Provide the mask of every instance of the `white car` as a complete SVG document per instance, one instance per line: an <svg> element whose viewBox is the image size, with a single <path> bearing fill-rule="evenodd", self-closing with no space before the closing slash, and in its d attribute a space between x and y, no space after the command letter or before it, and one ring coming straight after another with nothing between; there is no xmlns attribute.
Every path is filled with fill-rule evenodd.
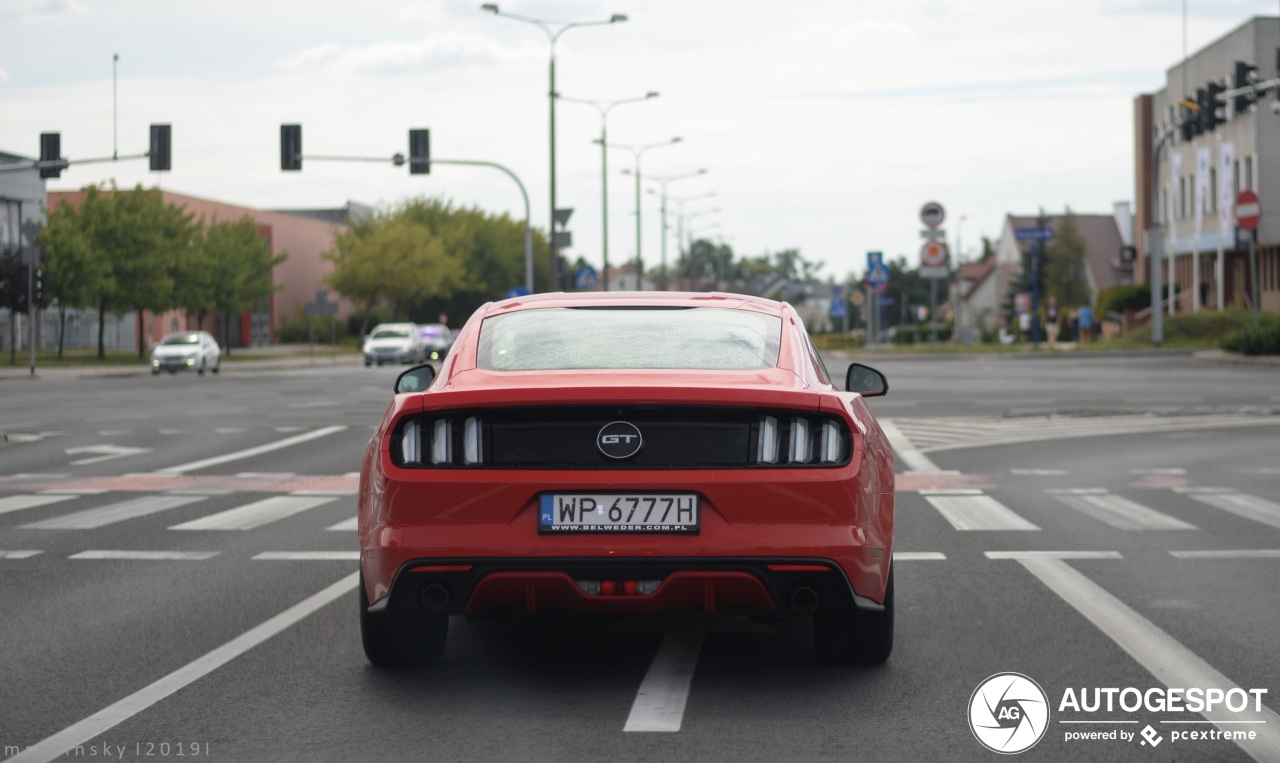
<svg viewBox="0 0 1280 763"><path fill-rule="evenodd" d="M151 359L151 373L155 375L165 371L175 375L178 371L194 370L202 376L207 369L216 374L220 371L220 346L208 331L180 331L166 334L152 350Z"/></svg>
<svg viewBox="0 0 1280 763"><path fill-rule="evenodd" d="M418 332L416 324L410 323L389 323L377 325L366 338L362 348L365 367L387 363L407 363L414 364L424 361L426 354L425 346Z"/></svg>

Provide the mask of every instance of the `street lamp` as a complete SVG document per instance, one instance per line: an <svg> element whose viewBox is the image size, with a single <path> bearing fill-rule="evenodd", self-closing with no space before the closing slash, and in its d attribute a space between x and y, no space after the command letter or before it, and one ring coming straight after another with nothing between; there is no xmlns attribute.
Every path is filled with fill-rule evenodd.
<svg viewBox="0 0 1280 763"><path fill-rule="evenodd" d="M613 145L607 145L608 148L614 148L626 150L634 156L635 162L636 225L636 290L642 290L643 261L641 247L641 211L642 207L641 186L641 158L648 150L676 144L682 141L682 137L676 136L667 141L639 146ZM628 174L628 170L624 170L624 174Z"/></svg>
<svg viewBox="0 0 1280 763"><path fill-rule="evenodd" d="M712 264L719 272L718 282L714 290L722 290L727 287L720 284L727 284L727 262L716 261ZM720 228L720 222L712 222L689 232L690 242L692 242L697 235ZM691 218L720 211L717 209L698 213L690 216Z"/></svg>
<svg viewBox="0 0 1280 763"><path fill-rule="evenodd" d="M608 291L608 213L607 190L607 131L606 124L609 111L616 106L629 103L642 102L659 96L658 91L651 91L643 97L606 101L579 99L559 96L560 99L567 102L591 105L599 112L601 120L601 134L598 141L601 146L602 156L602 247L603 269L602 278L604 291Z"/></svg>
<svg viewBox="0 0 1280 763"><path fill-rule="evenodd" d="M682 258L686 256L685 239L685 219L684 204L709 199L717 196L717 192L711 191L709 192L683 197L672 197L670 200L676 204L677 209L676 213L677 221L677 241L679 249L679 254Z"/></svg>
<svg viewBox="0 0 1280 763"><path fill-rule="evenodd" d="M956 268L958 288L955 303L959 310L958 321L960 329L960 337L962 345L968 347L971 343L970 328L968 318L968 306L965 280L963 276L962 269L964 262L962 244L962 226L968 216L961 214L957 221L956 248Z"/></svg>
<svg viewBox="0 0 1280 763"><path fill-rule="evenodd" d="M677 175L649 178L650 180L659 184L661 189L662 244L661 255L661 278L659 290L666 291L668 286L667 263L667 241L668 235L667 202L668 197L667 188L670 183L693 178L706 174L707 170L703 167L694 172Z"/></svg>
<svg viewBox="0 0 1280 763"><path fill-rule="evenodd" d="M555 223L557 205L556 188L556 152L555 129L556 124L555 105L557 98L555 76L556 43L561 35L570 28L613 24L627 21L628 17L623 14L614 14L607 20L576 22L567 22L538 19L508 12L501 12L497 4L488 3L481 5L481 10L499 16L539 26L547 36L550 44L549 78L550 82L549 96L550 110L550 213L548 233L551 268L552 290L557 279L559 267L559 254L555 236L556 232Z"/></svg>

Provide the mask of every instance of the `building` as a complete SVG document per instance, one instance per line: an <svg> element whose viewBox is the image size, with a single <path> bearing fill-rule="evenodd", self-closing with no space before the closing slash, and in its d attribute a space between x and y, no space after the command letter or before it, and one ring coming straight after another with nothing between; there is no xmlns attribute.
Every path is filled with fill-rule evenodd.
<svg viewBox="0 0 1280 763"><path fill-rule="evenodd" d="M1252 189L1261 200L1262 216L1257 235L1258 299L1262 310L1280 312L1280 91L1274 88L1255 103L1225 95L1219 108L1210 103L1219 90L1229 90L1247 82L1251 66L1261 82L1278 78L1277 53L1280 49L1280 17L1255 17L1166 71L1166 86L1156 93L1139 96L1135 102L1135 225L1147 235L1135 237L1138 256L1134 275L1140 283L1151 283L1150 256L1173 253L1162 261L1161 281L1167 285L1171 277L1178 287L1177 310L1252 304L1253 281L1248 260L1248 245L1237 241L1234 201L1242 189ZM1183 104L1203 102L1207 105L1198 112Z"/></svg>
<svg viewBox="0 0 1280 763"><path fill-rule="evenodd" d="M1134 270L1131 259L1133 219L1127 202L1120 202L1115 205L1111 214L1073 214L1078 231L1085 244L1085 273L1090 293L1089 302L1092 307L1101 290L1117 284L1131 283ZM1011 215L1007 216L995 249L994 290L999 327L1010 329L1004 309L1010 298L1010 291L1023 267L1023 253L1032 251L1033 242L1017 240L1016 229L1039 227L1039 215ZM1063 221L1063 215L1045 215L1045 225L1056 232Z"/></svg>
<svg viewBox="0 0 1280 763"><path fill-rule="evenodd" d="M214 332L224 346L240 347L273 343L282 321L303 317L306 303L314 301L318 290L324 289L323 279L332 269L332 264L323 258L323 254L332 249L335 236L346 228L345 224L312 215L260 210L162 190L165 203L176 204L206 223L236 221L248 215L257 224L259 233L270 243L272 255L287 255L286 259L272 271L272 282L280 288L261 308L236 316L228 336L222 336L219 326L210 318L203 327ZM161 315L149 315L141 322L141 336L148 345L170 331L196 328L193 317L172 312ZM77 203L84 197L85 191L50 192L48 202L51 210L61 203ZM340 320L351 314L353 307L347 300L338 299Z"/></svg>
<svg viewBox="0 0 1280 763"><path fill-rule="evenodd" d="M944 315L948 308L952 310L957 329L953 334L953 341L978 341L995 336L999 324L1000 306L997 289L996 260L993 256L983 260L961 264L957 269L956 278L951 285L950 305L938 309Z"/></svg>

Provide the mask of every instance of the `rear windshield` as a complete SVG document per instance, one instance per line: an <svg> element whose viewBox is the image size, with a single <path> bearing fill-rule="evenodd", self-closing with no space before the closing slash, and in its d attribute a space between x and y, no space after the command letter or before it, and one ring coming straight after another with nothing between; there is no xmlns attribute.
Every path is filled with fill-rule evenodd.
<svg viewBox="0 0 1280 763"><path fill-rule="evenodd" d="M398 328L388 328L386 329L380 329L373 332L370 338L376 339L409 338L409 333L406 329Z"/></svg>
<svg viewBox="0 0 1280 763"><path fill-rule="evenodd" d="M721 308L627 308L623 309L543 308L503 314L486 319L482 325L477 358L478 368L499 371L574 369L670 369L751 370L771 368L777 365L781 331L781 318L753 311Z"/></svg>

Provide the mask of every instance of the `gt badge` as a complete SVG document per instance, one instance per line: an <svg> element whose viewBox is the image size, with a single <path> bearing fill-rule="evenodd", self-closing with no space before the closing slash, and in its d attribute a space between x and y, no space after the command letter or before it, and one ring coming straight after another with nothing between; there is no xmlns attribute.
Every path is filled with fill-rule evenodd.
<svg viewBox="0 0 1280 763"><path fill-rule="evenodd" d="M617 460L623 460L633 456L640 451L643 443L641 433L637 427L629 422L618 421L604 425L597 435L597 445L602 454L609 458Z"/></svg>

